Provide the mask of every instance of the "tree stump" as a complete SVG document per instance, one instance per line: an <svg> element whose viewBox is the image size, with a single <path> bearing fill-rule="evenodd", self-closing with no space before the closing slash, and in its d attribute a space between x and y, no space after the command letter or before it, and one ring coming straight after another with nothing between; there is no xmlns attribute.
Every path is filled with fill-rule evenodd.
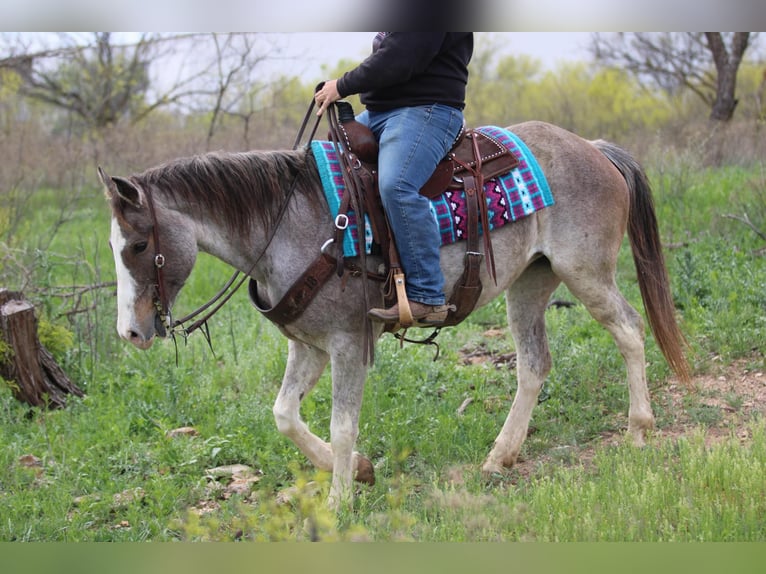
<svg viewBox="0 0 766 574"><path fill-rule="evenodd" d="M33 305L25 299L21 293L0 289L0 376L10 385L15 398L34 406L50 408L63 408L66 404L66 395L83 396L83 392L72 382L56 362L48 350L40 343L37 333L37 321Z"/></svg>

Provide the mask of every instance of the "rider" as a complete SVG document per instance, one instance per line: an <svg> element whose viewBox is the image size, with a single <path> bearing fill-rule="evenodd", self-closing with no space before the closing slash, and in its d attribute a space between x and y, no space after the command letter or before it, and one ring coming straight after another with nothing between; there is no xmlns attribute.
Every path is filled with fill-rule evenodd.
<svg viewBox="0 0 766 574"><path fill-rule="evenodd" d="M438 325L446 319L449 307L445 304L444 281L439 258L440 237L437 224L431 213L430 202L418 192L431 175L439 161L445 157L462 129L469 61L473 51L473 33L404 33L382 32L375 36L372 54L357 67L347 72L338 79L327 81L314 97L321 115L332 102L357 93L366 108L356 119L370 128L379 142L379 188L406 278L406 291L414 321L421 324ZM388 309L371 308L367 313L371 319L394 324L400 319L398 303Z"/></svg>

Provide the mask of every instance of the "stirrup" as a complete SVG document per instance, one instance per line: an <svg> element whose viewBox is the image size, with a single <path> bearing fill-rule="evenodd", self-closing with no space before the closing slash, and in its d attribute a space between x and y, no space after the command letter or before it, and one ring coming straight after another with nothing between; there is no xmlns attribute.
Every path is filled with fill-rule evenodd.
<svg viewBox="0 0 766 574"><path fill-rule="evenodd" d="M405 286L405 277L403 273L399 272L394 275L394 282L396 291L399 313L399 326L406 328L412 326L414 322L410 305L407 296Z"/></svg>

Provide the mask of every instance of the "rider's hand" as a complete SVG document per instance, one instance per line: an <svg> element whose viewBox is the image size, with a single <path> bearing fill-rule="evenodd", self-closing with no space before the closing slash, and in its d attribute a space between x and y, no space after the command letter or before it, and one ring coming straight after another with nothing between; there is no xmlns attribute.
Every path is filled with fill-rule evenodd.
<svg viewBox="0 0 766 574"><path fill-rule="evenodd" d="M330 80L325 82L322 88L316 92L314 98L318 107L317 114L320 117L326 109L334 102L339 100L341 97L337 89L337 80Z"/></svg>

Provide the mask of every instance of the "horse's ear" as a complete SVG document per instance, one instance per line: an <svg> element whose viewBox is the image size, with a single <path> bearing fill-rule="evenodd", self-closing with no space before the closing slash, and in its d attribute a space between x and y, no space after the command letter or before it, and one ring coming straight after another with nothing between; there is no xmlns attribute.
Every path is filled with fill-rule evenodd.
<svg viewBox="0 0 766 574"><path fill-rule="evenodd" d="M105 187L106 193L108 199L113 199L117 197L129 204L135 207L141 207L142 203L142 193L138 187L125 178L109 176L99 165L98 170L99 177L102 183Z"/></svg>

